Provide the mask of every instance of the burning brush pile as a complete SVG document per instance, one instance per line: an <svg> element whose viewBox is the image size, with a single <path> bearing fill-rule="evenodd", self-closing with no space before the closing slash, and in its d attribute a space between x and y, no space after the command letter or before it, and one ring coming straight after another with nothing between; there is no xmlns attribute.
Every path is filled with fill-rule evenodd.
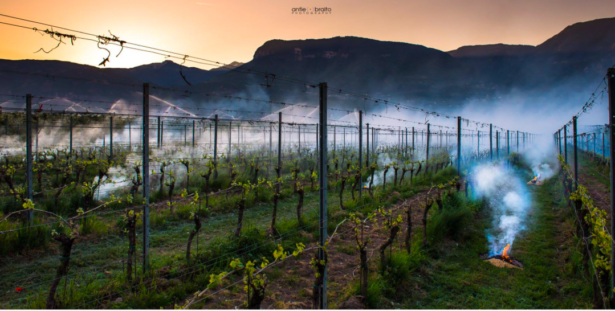
<svg viewBox="0 0 615 311"><path fill-rule="evenodd" d="M515 169L505 165L493 163L489 164L478 165L474 170L472 182L474 186L476 197L487 200L492 216L492 226L486 231L489 253L480 257L482 259L488 261L495 266L505 268L523 268L523 263L511 257L512 246L518 234L525 229L525 224L531 205L531 199L525 183Z"/></svg>
<svg viewBox="0 0 615 311"><path fill-rule="evenodd" d="M519 261L511 256L510 255L510 251L511 245L507 243L507 245L499 254L491 255L486 254L480 257L484 260L499 268L514 268L523 269L523 264Z"/></svg>

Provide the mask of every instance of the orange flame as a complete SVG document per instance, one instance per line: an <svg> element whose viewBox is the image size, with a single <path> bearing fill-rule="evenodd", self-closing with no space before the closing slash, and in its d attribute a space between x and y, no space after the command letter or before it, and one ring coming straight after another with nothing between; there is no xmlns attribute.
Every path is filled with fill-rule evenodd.
<svg viewBox="0 0 615 311"><path fill-rule="evenodd" d="M508 253L510 249L510 244L506 244L508 245L503 249L502 256L503 259L508 260L509 258Z"/></svg>

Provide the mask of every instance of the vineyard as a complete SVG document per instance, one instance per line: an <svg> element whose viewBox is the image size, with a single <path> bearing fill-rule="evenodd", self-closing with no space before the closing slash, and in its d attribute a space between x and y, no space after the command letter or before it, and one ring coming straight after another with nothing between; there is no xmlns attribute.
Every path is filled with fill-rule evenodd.
<svg viewBox="0 0 615 311"><path fill-rule="evenodd" d="M530 143L530 135L514 133L516 140L509 136L502 142L499 130L489 139L485 133L475 132L432 131L433 123L422 129L397 129L383 126L333 124L325 126L282 121L285 112L277 112L279 122L206 118L147 116L147 110L141 115L31 111L32 96L27 95L26 111L4 112L2 122L7 147L19 143L27 147L6 149L2 172L3 221L1 239L3 256L22 254L33 258L25 262L3 264L5 307L108 307L112 304L135 307L158 307L155 300L141 298L161 289L176 291L177 307L209 306L222 289L245 283L247 307L259 307L271 289L263 273L291 259L312 266L314 282L323 285L327 280L325 266L341 254L329 250L338 244L351 250L356 246L345 243L354 235L361 257L361 294L366 297L369 270L367 248L377 246L380 250L380 271L387 274L393 251L414 254L425 248L443 232L428 233L437 229L428 225L433 214L465 205L466 178L460 179L453 164L465 166L484 159L505 159L512 154L511 147L518 151ZM318 307L322 296L315 291L306 306ZM321 237L320 230L327 230L324 242L313 237ZM465 154L460 158L453 155L458 151ZM320 147L324 135L326 148ZM462 213L453 217L468 217Z"/></svg>
<svg viewBox="0 0 615 311"><path fill-rule="evenodd" d="M74 95L0 94L0 275L0 308L72 309L93 308L223 308L274 309L377 308L613 308L613 211L611 125L579 124L583 114L607 100L614 108L615 69L610 69L597 90L566 126L549 137L360 94L256 70L236 68L234 74L249 74L265 81L264 90L292 84L298 99L292 102L233 94L191 92L149 84L133 84L31 72L0 72L16 79L29 74L43 81L50 79L70 80L78 88L100 87L111 93L125 88L133 97L118 101L95 100ZM189 105L181 100L192 95L207 98L202 104ZM130 46L114 36L106 38L105 44ZM354 100L364 104L362 110L348 104Z"/></svg>

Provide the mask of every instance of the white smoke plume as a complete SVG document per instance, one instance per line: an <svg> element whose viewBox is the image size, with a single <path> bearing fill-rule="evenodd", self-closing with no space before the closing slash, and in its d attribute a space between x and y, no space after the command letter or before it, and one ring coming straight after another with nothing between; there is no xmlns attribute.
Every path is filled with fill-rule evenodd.
<svg viewBox="0 0 615 311"><path fill-rule="evenodd" d="M504 163L490 163L486 164L480 164L475 167L471 176L475 191L475 195L479 198L486 198L493 213L493 225L488 233L489 249L491 255L499 253L508 243L512 247L516 237L525 227L525 223L529 209L531 208L531 199L526 185L515 170Z"/></svg>

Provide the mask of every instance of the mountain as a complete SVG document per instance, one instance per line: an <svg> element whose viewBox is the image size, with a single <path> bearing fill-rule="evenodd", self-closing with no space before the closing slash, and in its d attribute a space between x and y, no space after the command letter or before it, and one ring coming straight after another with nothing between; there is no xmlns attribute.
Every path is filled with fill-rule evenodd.
<svg viewBox="0 0 615 311"><path fill-rule="evenodd" d="M349 92L381 96L390 95L415 99L434 98L441 100L451 99L471 89L471 69L461 63L445 52L419 45L397 42L388 42L356 37L335 37L326 39L290 40L272 40L265 43L255 51L253 60L228 73L214 78L199 86L211 92L219 91L252 92L255 86L262 91L266 89L269 95L282 100L291 96L300 96L306 89L306 85L327 82L331 90L338 89ZM267 77L251 74L246 74L247 70L276 73ZM294 77L292 83L283 77ZM353 98L353 104L356 105L357 99Z"/></svg>
<svg viewBox="0 0 615 311"><path fill-rule="evenodd" d="M453 51L445 52L419 45L400 42L389 42L357 37L338 37L322 39L292 40L269 40L255 51L253 59L245 64L235 62L226 66L210 70L187 67L168 61L126 69L108 69L56 61L12 61L0 60L0 93L65 96L81 94L114 100L120 98L137 100L139 89L114 85L104 86L112 81L138 85L145 81L182 91L178 92L156 91L156 95L175 102L180 105L187 101L197 102L208 109L222 107L261 111L273 110L273 106L263 102L251 102L209 95L220 94L288 102L315 103L317 91L311 87L320 82L327 82L332 105L350 108L367 108L361 96L344 96L348 94L366 94L392 101L416 103L424 107L436 106L448 108L458 106L471 99L478 99L485 103L514 91L523 94L586 93L615 61L615 17L573 24L538 46L496 44L462 47ZM86 83L76 80L54 79L38 76L7 74L7 70L69 76L98 81L103 83Z"/></svg>
<svg viewBox="0 0 615 311"><path fill-rule="evenodd" d="M39 96L101 96L106 99L110 99L125 96L130 93L128 88L108 84L112 82L124 84L137 84L142 83L137 79L128 73L126 69L101 69L96 67L68 62L48 60L0 60L0 92L6 94L15 94L19 95L32 94ZM71 77L71 79L53 78L45 76L50 75L61 77ZM31 74L15 73L23 72ZM96 81L96 83L86 81Z"/></svg>
<svg viewBox="0 0 615 311"><path fill-rule="evenodd" d="M474 57L508 56L514 56L527 55L535 52L536 47L529 45L509 45L499 43L501 44L481 45L467 46L463 46L455 50L447 52L452 56L457 58Z"/></svg>
<svg viewBox="0 0 615 311"><path fill-rule="evenodd" d="M244 63L234 61L229 64L224 65L216 68L211 69L210 72L215 71L228 71L240 66L244 64Z"/></svg>
<svg viewBox="0 0 615 311"><path fill-rule="evenodd" d="M108 70L124 71L133 78L137 79L137 80L150 82L155 84L168 87L176 85L189 84L198 84L224 73L229 70L222 67L210 70L205 70L193 67L182 66L172 61L168 60L161 63L148 64L128 69L110 69ZM185 80L181 77L183 73Z"/></svg>
<svg viewBox="0 0 615 311"><path fill-rule="evenodd" d="M502 44L475 46L465 46L449 53L462 63L474 69L478 79L488 88L499 91L515 89L521 91L538 91L552 92L557 86L569 92L587 92L590 84L594 84L597 79L605 74L607 68L615 65L615 18L608 18L573 24L567 27L562 31L536 47L526 46L515 46Z"/></svg>
<svg viewBox="0 0 615 311"><path fill-rule="evenodd" d="M615 51L615 18L605 18L585 22L581 22L568 26L562 31L536 47L529 45L517 45L497 44L483 45L463 46L448 53L457 58L476 57L509 56L520 56L539 53L555 54L562 53L579 53L583 54L592 53L606 53Z"/></svg>
<svg viewBox="0 0 615 311"><path fill-rule="evenodd" d="M567 27L561 32L537 46L537 50L544 53L572 53L615 52L615 18L605 18L584 22L576 23Z"/></svg>
<svg viewBox="0 0 615 311"><path fill-rule="evenodd" d="M191 85L199 84L229 71L223 67L215 70L204 70L192 67L181 67L181 75L179 65L171 61L149 64L127 69L119 68L102 68L68 62L45 60L0 60L0 91L13 94L22 94L29 93L48 96L69 95L81 94L98 96L110 98L125 96L131 93L130 89L103 86L112 82L137 85L147 82L163 87L188 86L187 82L182 78L182 74ZM78 79L50 79L44 76L46 74L57 76L73 77ZM23 72L34 73L34 75L15 74L14 72ZM93 80L97 82L87 82Z"/></svg>

